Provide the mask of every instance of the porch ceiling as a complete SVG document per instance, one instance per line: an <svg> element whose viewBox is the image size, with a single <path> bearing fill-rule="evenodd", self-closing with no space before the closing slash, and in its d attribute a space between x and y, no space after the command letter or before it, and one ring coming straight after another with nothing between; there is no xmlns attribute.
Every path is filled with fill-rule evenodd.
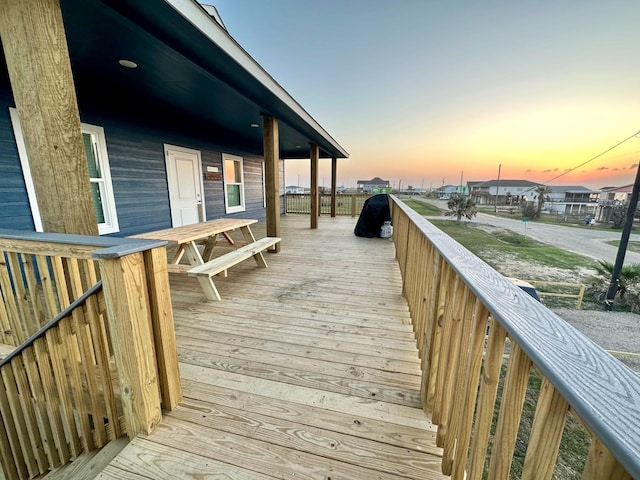
<svg viewBox="0 0 640 480"><path fill-rule="evenodd" d="M262 152L262 112L279 118L281 158L309 158L309 143L319 144L322 157L346 158L347 152L291 97L196 3L188 0L61 0L61 4L81 112L85 106L127 113L132 116L144 116L149 120L170 116L183 125L191 125L206 132L224 145L258 153ZM139 66L135 69L123 68L117 61L121 59L133 60ZM252 128L250 124L259 124L259 128Z"/></svg>

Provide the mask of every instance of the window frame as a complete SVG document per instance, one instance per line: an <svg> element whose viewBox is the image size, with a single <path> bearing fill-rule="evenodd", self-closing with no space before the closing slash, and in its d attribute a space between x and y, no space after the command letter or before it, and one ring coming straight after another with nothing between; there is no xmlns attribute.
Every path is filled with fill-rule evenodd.
<svg viewBox="0 0 640 480"><path fill-rule="evenodd" d="M245 194L245 183L244 172L243 157L231 154L223 153L222 156L223 180L224 193L225 213L234 213L246 211ZM227 161L231 161L239 163L240 167L240 175L241 179L240 183L236 182L227 182L226 173L227 175ZM228 191L229 193L228 185L239 185L240 205L229 205Z"/></svg>
<svg viewBox="0 0 640 480"><path fill-rule="evenodd" d="M104 128L96 125L81 123L82 134L90 134L95 141L93 147L99 169L102 175L100 189L103 214L106 222L98 223L98 230L100 235L120 232L111 176ZM9 106L9 111L17 146L33 220L36 231L40 232L44 231L38 205L21 126L16 108ZM95 179L89 178L91 183L96 183Z"/></svg>

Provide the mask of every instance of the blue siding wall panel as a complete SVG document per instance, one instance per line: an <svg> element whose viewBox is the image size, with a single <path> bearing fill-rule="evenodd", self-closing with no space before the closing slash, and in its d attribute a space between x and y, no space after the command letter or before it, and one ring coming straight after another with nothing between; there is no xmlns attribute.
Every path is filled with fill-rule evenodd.
<svg viewBox="0 0 640 480"><path fill-rule="evenodd" d="M243 156L246 211L229 215L225 214L223 184L222 180L203 180L207 220L226 216L265 219L263 192L262 159L259 154L243 152L221 146L210 141L206 134L190 132L188 127L172 125L161 126L137 123L128 119L124 120L112 115L105 115L95 112L81 111L82 122L100 126L104 128L120 231L115 236L125 236L171 226L171 220L164 151L164 144L176 145L201 151L204 173L208 166L215 166L222 173L222 152ZM34 226L8 110L8 106L14 106L10 93L5 89L0 88L0 201L0 227L33 230ZM282 161L280 173L282 191L284 183Z"/></svg>
<svg viewBox="0 0 640 480"><path fill-rule="evenodd" d="M8 108L14 104L9 92L0 88L0 228L6 228L31 231L35 229L32 217L18 153L12 128Z"/></svg>

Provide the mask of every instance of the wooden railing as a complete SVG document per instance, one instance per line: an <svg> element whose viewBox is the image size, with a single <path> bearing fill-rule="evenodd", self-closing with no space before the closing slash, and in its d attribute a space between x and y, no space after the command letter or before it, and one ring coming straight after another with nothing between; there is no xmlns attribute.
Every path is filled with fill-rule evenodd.
<svg viewBox="0 0 640 480"><path fill-rule="evenodd" d="M437 444L443 448L442 471L456 479L476 480L484 477L493 480L509 478L530 373L534 368L543 378L531 428L526 442L527 446L521 478L540 480L552 478L568 411L580 418L593 437L582 475L583 479L621 479L640 478L640 378L576 330L396 198L391 196L392 214L396 252L403 278L403 288L411 313L423 370L422 395L423 405L437 427ZM492 424L500 382L502 388L497 423ZM504 354L509 352L504 379L500 381ZM488 472L483 471L488 454Z"/></svg>
<svg viewBox="0 0 640 480"><path fill-rule="evenodd" d="M336 196L336 215L343 216L350 216L354 217L360 214L365 200L371 196L367 194L340 194ZM285 194L285 213L290 214L310 214L310 209L311 198L310 194ZM327 194L319 194L320 215L331 215L331 195Z"/></svg>
<svg viewBox="0 0 640 480"><path fill-rule="evenodd" d="M0 458L7 478L29 478L63 464L83 452L97 448L124 434L132 438L141 433L150 433L161 421L162 411L175 409L182 396L178 366L164 242L0 230L0 315L5 343L21 345L0 368L4 390L0 395L0 419L3 428L0 437Z"/></svg>
<svg viewBox="0 0 640 480"><path fill-rule="evenodd" d="M122 410L116 402L116 375L111 369L111 356L107 329L104 321L105 305L101 281L35 333L1 362L0 415L4 427L0 433L0 452L6 476L10 478L27 478L47 472L84 452L99 448L122 435Z"/></svg>

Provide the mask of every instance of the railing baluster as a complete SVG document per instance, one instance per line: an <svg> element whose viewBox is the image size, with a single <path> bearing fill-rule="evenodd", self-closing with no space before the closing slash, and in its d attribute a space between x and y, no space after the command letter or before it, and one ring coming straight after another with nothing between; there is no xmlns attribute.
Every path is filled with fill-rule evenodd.
<svg viewBox="0 0 640 480"><path fill-rule="evenodd" d="M96 374L98 373L97 366L92 346L92 342L91 333L82 307L74 310L72 314L72 320L76 334L75 338L77 342L80 355L80 361L78 365L81 374L84 379L84 384L88 397L88 402L84 404L88 410L87 415L91 417L92 421L93 430L92 441L89 448L101 448L106 442L106 433L104 423L104 419L106 415L101 404L101 396L98 390Z"/></svg>
<svg viewBox="0 0 640 480"><path fill-rule="evenodd" d="M437 391L441 392L436 394L436 405L439 405L437 423L434 416L433 422L439 425L436 444L444 448L446 437L449 433L451 406L457 368L458 353L461 331L462 312L464 308L464 285L457 276L454 276L453 296L448 299L449 308L445 312L441 351L438 368L438 376ZM445 465L443 458L443 473L448 474L449 465Z"/></svg>
<svg viewBox="0 0 640 480"><path fill-rule="evenodd" d="M477 410L472 438L471 455L468 476L468 480L478 480L482 478L486 454L489 442L490 431L499 382L506 337L506 332L500 324L492 320L489 329L489 334L481 377L482 381L479 394Z"/></svg>
<svg viewBox="0 0 640 480"><path fill-rule="evenodd" d="M4 377L0 371L0 417L2 425L1 433L2 437L2 447L0 447L0 452L2 453L3 467L6 475L22 479L29 477L28 466L32 454L28 451L25 452L22 447L23 443L20 439L20 430L12 413L9 389L10 385L7 384Z"/></svg>
<svg viewBox="0 0 640 480"><path fill-rule="evenodd" d="M474 312L476 308L475 295L465 286L460 304L457 309L454 325L454 334L452 334L452 347L448 373L450 377L445 393L444 400L443 419L445 423L441 423L438 433L443 429L444 445L442 467L442 472L446 475L452 475L453 461L456 445L460 443L459 433L465 397L465 372L469 350L470 340Z"/></svg>
<svg viewBox="0 0 640 480"><path fill-rule="evenodd" d="M510 356L501 399L500 410L493 443L489 472L489 478L499 480L508 478L524 403L531 365L531 361L526 355L518 344L512 342Z"/></svg>
<svg viewBox="0 0 640 480"><path fill-rule="evenodd" d="M625 470L601 441L597 437L593 437L582 478L582 480L633 480L631 476Z"/></svg>
<svg viewBox="0 0 640 480"><path fill-rule="evenodd" d="M37 453L30 439L30 432L28 424L30 422L28 410L24 410L20 400L20 396L13 370L13 366L10 364L1 369L1 374L4 385L4 392L6 392L7 406L6 412L11 414L18 441L28 475L32 477L40 473L36 457Z"/></svg>
<svg viewBox="0 0 640 480"><path fill-rule="evenodd" d="M45 313L45 318L49 319L55 317L62 309L58 303L52 278L48 261L48 257L41 255L35 255L36 263L38 269L41 287L43 294L43 305Z"/></svg>
<svg viewBox="0 0 640 480"><path fill-rule="evenodd" d="M58 457L58 463L53 463L54 466L65 463L69 460L70 456L61 415L59 414L61 405L60 404L56 383L51 367L52 365L50 356L47 350L47 340L43 337L34 342L34 349L43 388L43 394L50 413L51 426L54 442L50 447L56 449Z"/></svg>
<svg viewBox="0 0 640 480"><path fill-rule="evenodd" d="M569 407L568 403L564 399L547 379L543 377L537 405L522 473L522 480L543 480L552 478Z"/></svg>
<svg viewBox="0 0 640 480"><path fill-rule="evenodd" d="M426 409L432 412L432 420L436 402L436 389L438 373L438 368L442 345L442 334L444 319L446 300L449 290L451 278L453 272L445 262L441 262L440 269L440 279L438 291L436 313L433 322L431 341L431 348L429 353L428 362L423 370L422 385L422 391L424 396L423 403ZM438 421L433 420L435 424Z"/></svg>
<svg viewBox="0 0 640 480"><path fill-rule="evenodd" d="M60 405L61 420L67 433L70 452L72 457L76 457L82 452L82 447L77 431L73 411L73 396L70 389L64 362L68 354L68 350L65 344L66 337L59 327L57 330L50 330L45 335L46 343L49 354L52 367L52 373L54 377L54 383L57 389L57 395Z"/></svg>
<svg viewBox="0 0 640 480"><path fill-rule="evenodd" d="M27 333L31 334L33 333L46 322L45 315L40 302L39 289L34 266L32 256L27 254L21 254L20 257L22 261L22 274L26 280L27 288L25 293L26 297L26 301L29 306L33 316L33 321L32 330Z"/></svg>
<svg viewBox="0 0 640 480"><path fill-rule="evenodd" d="M459 397L463 403L463 409L461 413L458 440L454 460L453 472L452 476L453 480L464 480L466 475L467 460L469 455L469 446L471 442L471 435L474 415L478 393L478 388L480 381L480 375L489 314L484 305L476 298L469 351L467 356L465 372L463 383L464 389L459 393Z"/></svg>

